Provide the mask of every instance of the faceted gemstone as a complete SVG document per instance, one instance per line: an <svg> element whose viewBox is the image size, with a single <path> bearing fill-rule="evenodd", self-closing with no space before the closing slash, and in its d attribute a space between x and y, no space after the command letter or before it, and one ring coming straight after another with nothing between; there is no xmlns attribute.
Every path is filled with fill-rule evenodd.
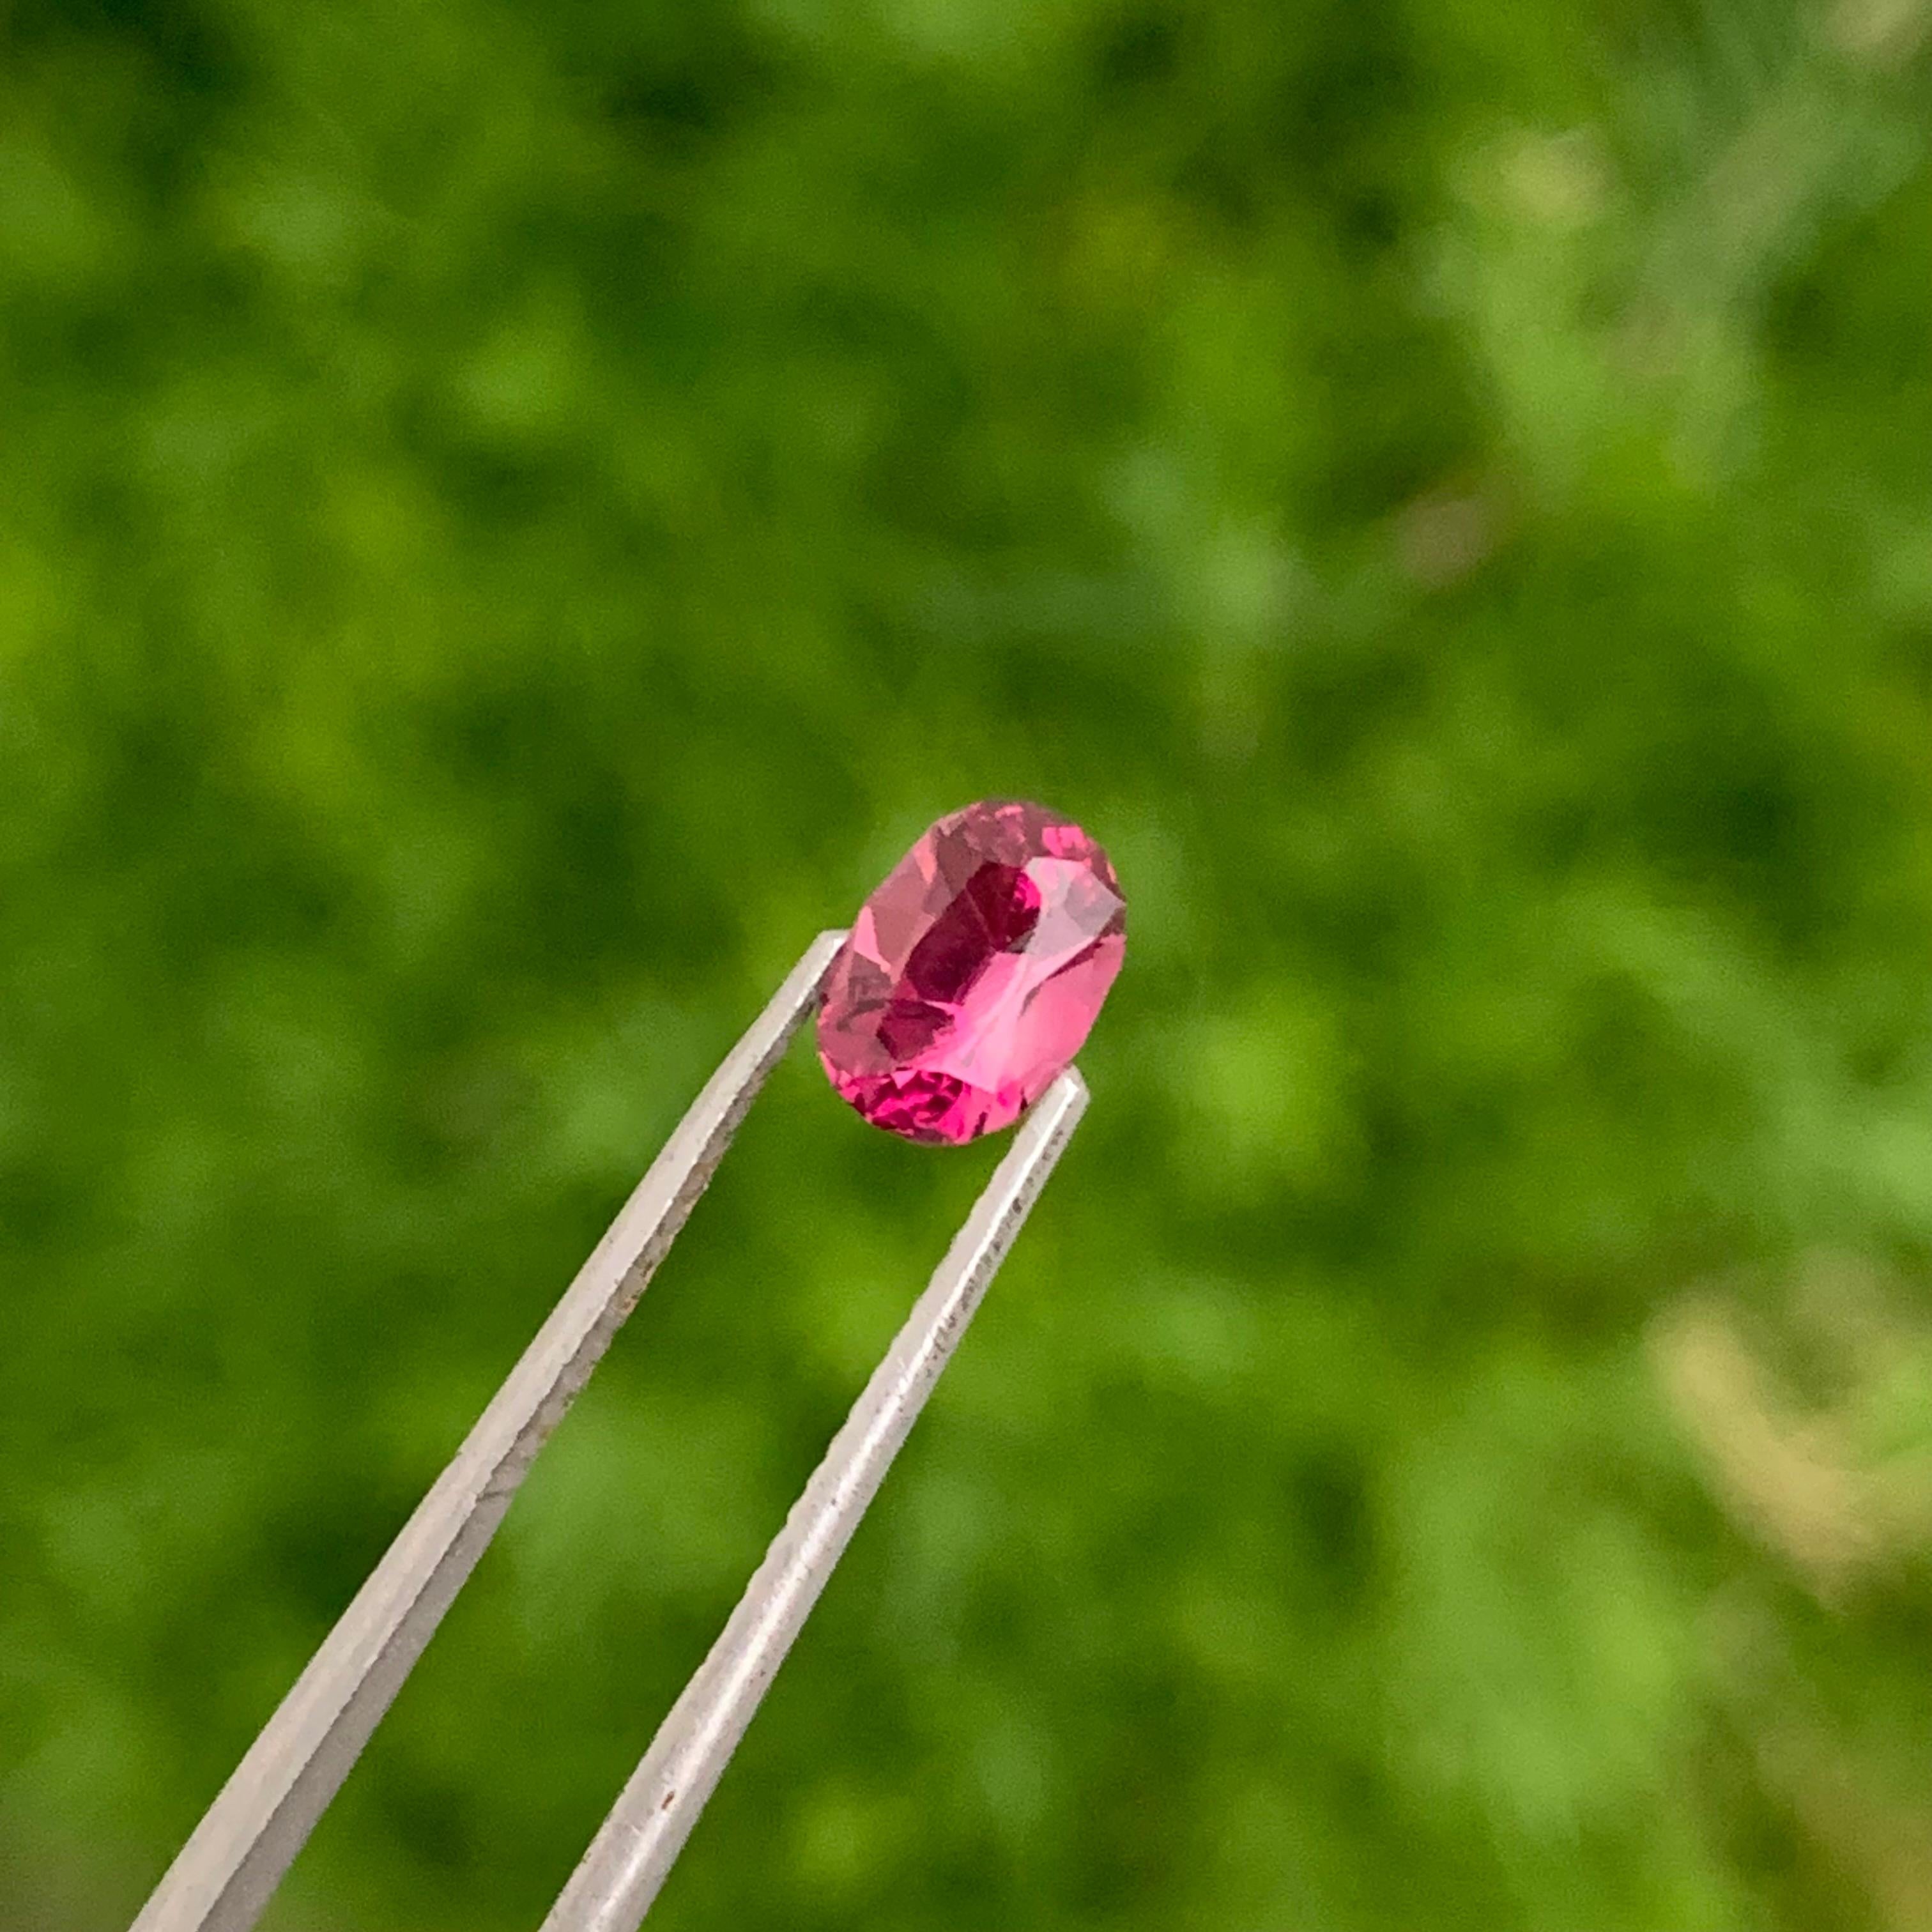
<svg viewBox="0 0 1932 1932"><path fill-rule="evenodd" d="M818 1024L819 1055L835 1089L872 1124L914 1141L958 1144L1010 1124L1078 1052L1119 968L1124 951L1124 902L1106 854L1078 826L1033 803L979 802L939 820L921 838L863 906L830 970Z"/></svg>

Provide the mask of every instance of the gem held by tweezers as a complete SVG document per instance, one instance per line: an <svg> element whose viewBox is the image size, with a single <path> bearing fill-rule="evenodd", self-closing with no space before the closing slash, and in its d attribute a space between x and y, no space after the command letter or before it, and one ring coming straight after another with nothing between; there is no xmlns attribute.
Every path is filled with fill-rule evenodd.
<svg viewBox="0 0 1932 1932"><path fill-rule="evenodd" d="M836 1090L872 1124L916 1142L958 1144L1011 1124L1078 1052L1123 961L1125 902L1105 851L1077 825L1034 803L980 802L943 818L928 830L863 905L830 973L817 1030L820 1058Z"/></svg>

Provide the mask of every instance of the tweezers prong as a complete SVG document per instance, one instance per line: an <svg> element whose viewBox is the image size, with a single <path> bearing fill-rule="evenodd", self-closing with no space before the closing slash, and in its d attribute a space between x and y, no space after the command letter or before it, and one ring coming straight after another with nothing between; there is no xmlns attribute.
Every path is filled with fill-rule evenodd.
<svg viewBox="0 0 1932 1932"><path fill-rule="evenodd" d="M684 1223L771 1069L817 1001L824 976L844 935L836 931L820 935L703 1090L542 1329L206 1813L136 1920L132 1932L248 1932L349 1771L495 1531L536 1455L583 1387Z"/></svg>
<svg viewBox="0 0 1932 1932"><path fill-rule="evenodd" d="M542 1932L636 1932L770 1684L928 1397L1087 1105L1088 1092L1077 1071L1068 1070L1034 1107L906 1322L806 1486L713 1648L672 1709L548 1916Z"/></svg>

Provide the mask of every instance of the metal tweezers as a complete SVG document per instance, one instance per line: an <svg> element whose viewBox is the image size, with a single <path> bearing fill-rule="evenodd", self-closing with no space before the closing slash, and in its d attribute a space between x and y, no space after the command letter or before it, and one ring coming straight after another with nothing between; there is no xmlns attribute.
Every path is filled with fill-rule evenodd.
<svg viewBox="0 0 1932 1932"><path fill-rule="evenodd" d="M830 931L817 938L697 1098L550 1316L189 1838L134 1924L133 1932L243 1932L252 1927L348 1773L488 1543L535 1459L640 1298L793 1035L819 1003L824 980L845 934ZM544 1923L543 1932L635 1932L1084 1109L1088 1091L1076 1070L1068 1069L1035 1104L912 1312L799 1498L712 1649L673 1707Z"/></svg>

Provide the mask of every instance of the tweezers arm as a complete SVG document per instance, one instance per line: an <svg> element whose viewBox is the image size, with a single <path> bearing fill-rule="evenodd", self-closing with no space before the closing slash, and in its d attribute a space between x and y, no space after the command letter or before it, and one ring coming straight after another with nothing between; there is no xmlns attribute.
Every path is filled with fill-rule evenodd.
<svg viewBox="0 0 1932 1932"><path fill-rule="evenodd" d="M202 1820L136 1921L132 1932L248 1932L342 1782L488 1542L537 1454L595 1368L703 1192L768 1074L815 1001L843 934L820 934L705 1087L535 1339Z"/></svg>
<svg viewBox="0 0 1932 1932"><path fill-rule="evenodd" d="M542 1932L636 1932L770 1684L928 1397L1087 1105L1088 1092L1077 1071L1068 1070L1034 1108L905 1324L839 1431L709 1655L672 1709L544 1923Z"/></svg>

